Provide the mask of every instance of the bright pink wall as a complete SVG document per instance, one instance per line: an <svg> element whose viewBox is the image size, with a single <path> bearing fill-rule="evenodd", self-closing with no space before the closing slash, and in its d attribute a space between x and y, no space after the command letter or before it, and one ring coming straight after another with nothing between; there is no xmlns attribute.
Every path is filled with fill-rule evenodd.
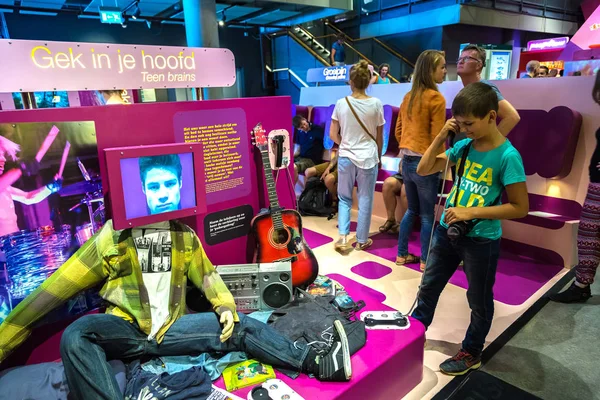
<svg viewBox="0 0 600 400"><path fill-rule="evenodd" d="M143 104L117 106L81 107L61 109L6 111L0 112L0 123L87 121L95 121L103 189L108 190L107 170L104 157L103 149L114 147L175 143L173 120L176 113L189 111L240 108L245 111L247 132L240 132L242 139L242 145L248 146L250 153L250 165L245 166L253 171L251 178L252 191L248 195L235 199L208 206L209 213L244 205L250 205L256 214L260 207L266 207L266 191L260 156L250 143L249 130L261 121L267 132L276 129L289 129L291 118L291 101L289 97L270 97L266 98L236 99L229 100ZM206 214L184 220L196 230L205 246L208 255L214 264L242 263L250 261L254 248L254 241L244 237L211 246L206 243L203 231L203 222ZM295 199L287 173L281 173L276 187L282 207L291 208L295 207ZM290 167L290 175L293 176L293 171Z"/></svg>

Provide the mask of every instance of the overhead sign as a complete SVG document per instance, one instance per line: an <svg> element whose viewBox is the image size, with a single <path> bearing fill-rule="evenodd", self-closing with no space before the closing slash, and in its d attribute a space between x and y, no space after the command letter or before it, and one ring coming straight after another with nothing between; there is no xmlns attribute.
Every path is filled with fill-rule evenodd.
<svg viewBox="0 0 600 400"><path fill-rule="evenodd" d="M334 81L347 82L350 76L350 72L351 64L346 66L329 67L321 68L315 68L307 70L307 82L315 83L330 82Z"/></svg>
<svg viewBox="0 0 600 400"><path fill-rule="evenodd" d="M573 43L583 50L596 47L596 45L600 44L600 5L595 10L571 39Z"/></svg>
<svg viewBox="0 0 600 400"><path fill-rule="evenodd" d="M100 7L99 10L100 16L100 20L102 23L113 24L123 24L123 16L122 12L119 8L109 7Z"/></svg>
<svg viewBox="0 0 600 400"><path fill-rule="evenodd" d="M560 38L543 39L539 40L529 41L527 47L527 51L552 50L564 49L567 45L569 41L569 37L558 37Z"/></svg>
<svg viewBox="0 0 600 400"><path fill-rule="evenodd" d="M229 50L216 48L191 48L156 46L36 41L1 39L0 47L0 92L23 92L64 90L68 91L85 90L110 90L127 88L140 89L202 87L229 87L235 83L236 75L234 54Z"/></svg>

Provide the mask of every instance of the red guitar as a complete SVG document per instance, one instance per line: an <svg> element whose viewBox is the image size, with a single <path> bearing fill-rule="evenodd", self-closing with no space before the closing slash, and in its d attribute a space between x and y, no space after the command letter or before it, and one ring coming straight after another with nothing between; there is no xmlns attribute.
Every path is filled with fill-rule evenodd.
<svg viewBox="0 0 600 400"><path fill-rule="evenodd" d="M292 283L294 287L305 288L314 281L318 274L318 263L312 251L306 243L302 235L302 223L300 214L296 210L282 209L279 204L268 153L268 140L262 127L259 123L252 132L254 143L260 151L267 184L270 207L268 212L255 216L252 221L252 229L257 241L257 262L271 262L288 259L292 260Z"/></svg>

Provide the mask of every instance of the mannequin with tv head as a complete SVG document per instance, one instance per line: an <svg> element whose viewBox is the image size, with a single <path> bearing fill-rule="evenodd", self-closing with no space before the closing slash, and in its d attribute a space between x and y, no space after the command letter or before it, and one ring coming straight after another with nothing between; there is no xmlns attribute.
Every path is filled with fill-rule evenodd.
<svg viewBox="0 0 600 400"><path fill-rule="evenodd" d="M277 368L313 374L321 381L348 381L352 375L349 349L346 334L341 324L334 328L334 339L326 353L318 354L312 347L297 345L264 323L237 313L234 298L209 259L197 234L190 226L172 218L173 212L181 212L181 188L186 183L182 178L182 154L147 155L147 150L137 161L147 207L154 223L116 230L113 219L109 220L70 258L35 290L15 307L0 326L0 364L28 338L35 324L50 312L88 288L100 287L99 295L107 302L106 313L87 314L71 323L62 335L60 351L71 396L75 399L123 399L107 360L119 359L129 361L141 358L238 351L244 351L251 357ZM203 293L211 305L211 311L192 314L186 313L186 291L189 282ZM204 176L193 178L197 188ZM115 204L124 205L112 197L113 216Z"/></svg>

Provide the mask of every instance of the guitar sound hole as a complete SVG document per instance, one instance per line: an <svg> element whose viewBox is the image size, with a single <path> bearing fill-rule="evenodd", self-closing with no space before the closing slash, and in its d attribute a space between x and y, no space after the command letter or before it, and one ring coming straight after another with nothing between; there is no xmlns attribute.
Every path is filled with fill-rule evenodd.
<svg viewBox="0 0 600 400"><path fill-rule="evenodd" d="M278 244L285 244L289 239L289 233L286 229L283 229L279 230L275 230L273 233L273 238L275 243Z"/></svg>

